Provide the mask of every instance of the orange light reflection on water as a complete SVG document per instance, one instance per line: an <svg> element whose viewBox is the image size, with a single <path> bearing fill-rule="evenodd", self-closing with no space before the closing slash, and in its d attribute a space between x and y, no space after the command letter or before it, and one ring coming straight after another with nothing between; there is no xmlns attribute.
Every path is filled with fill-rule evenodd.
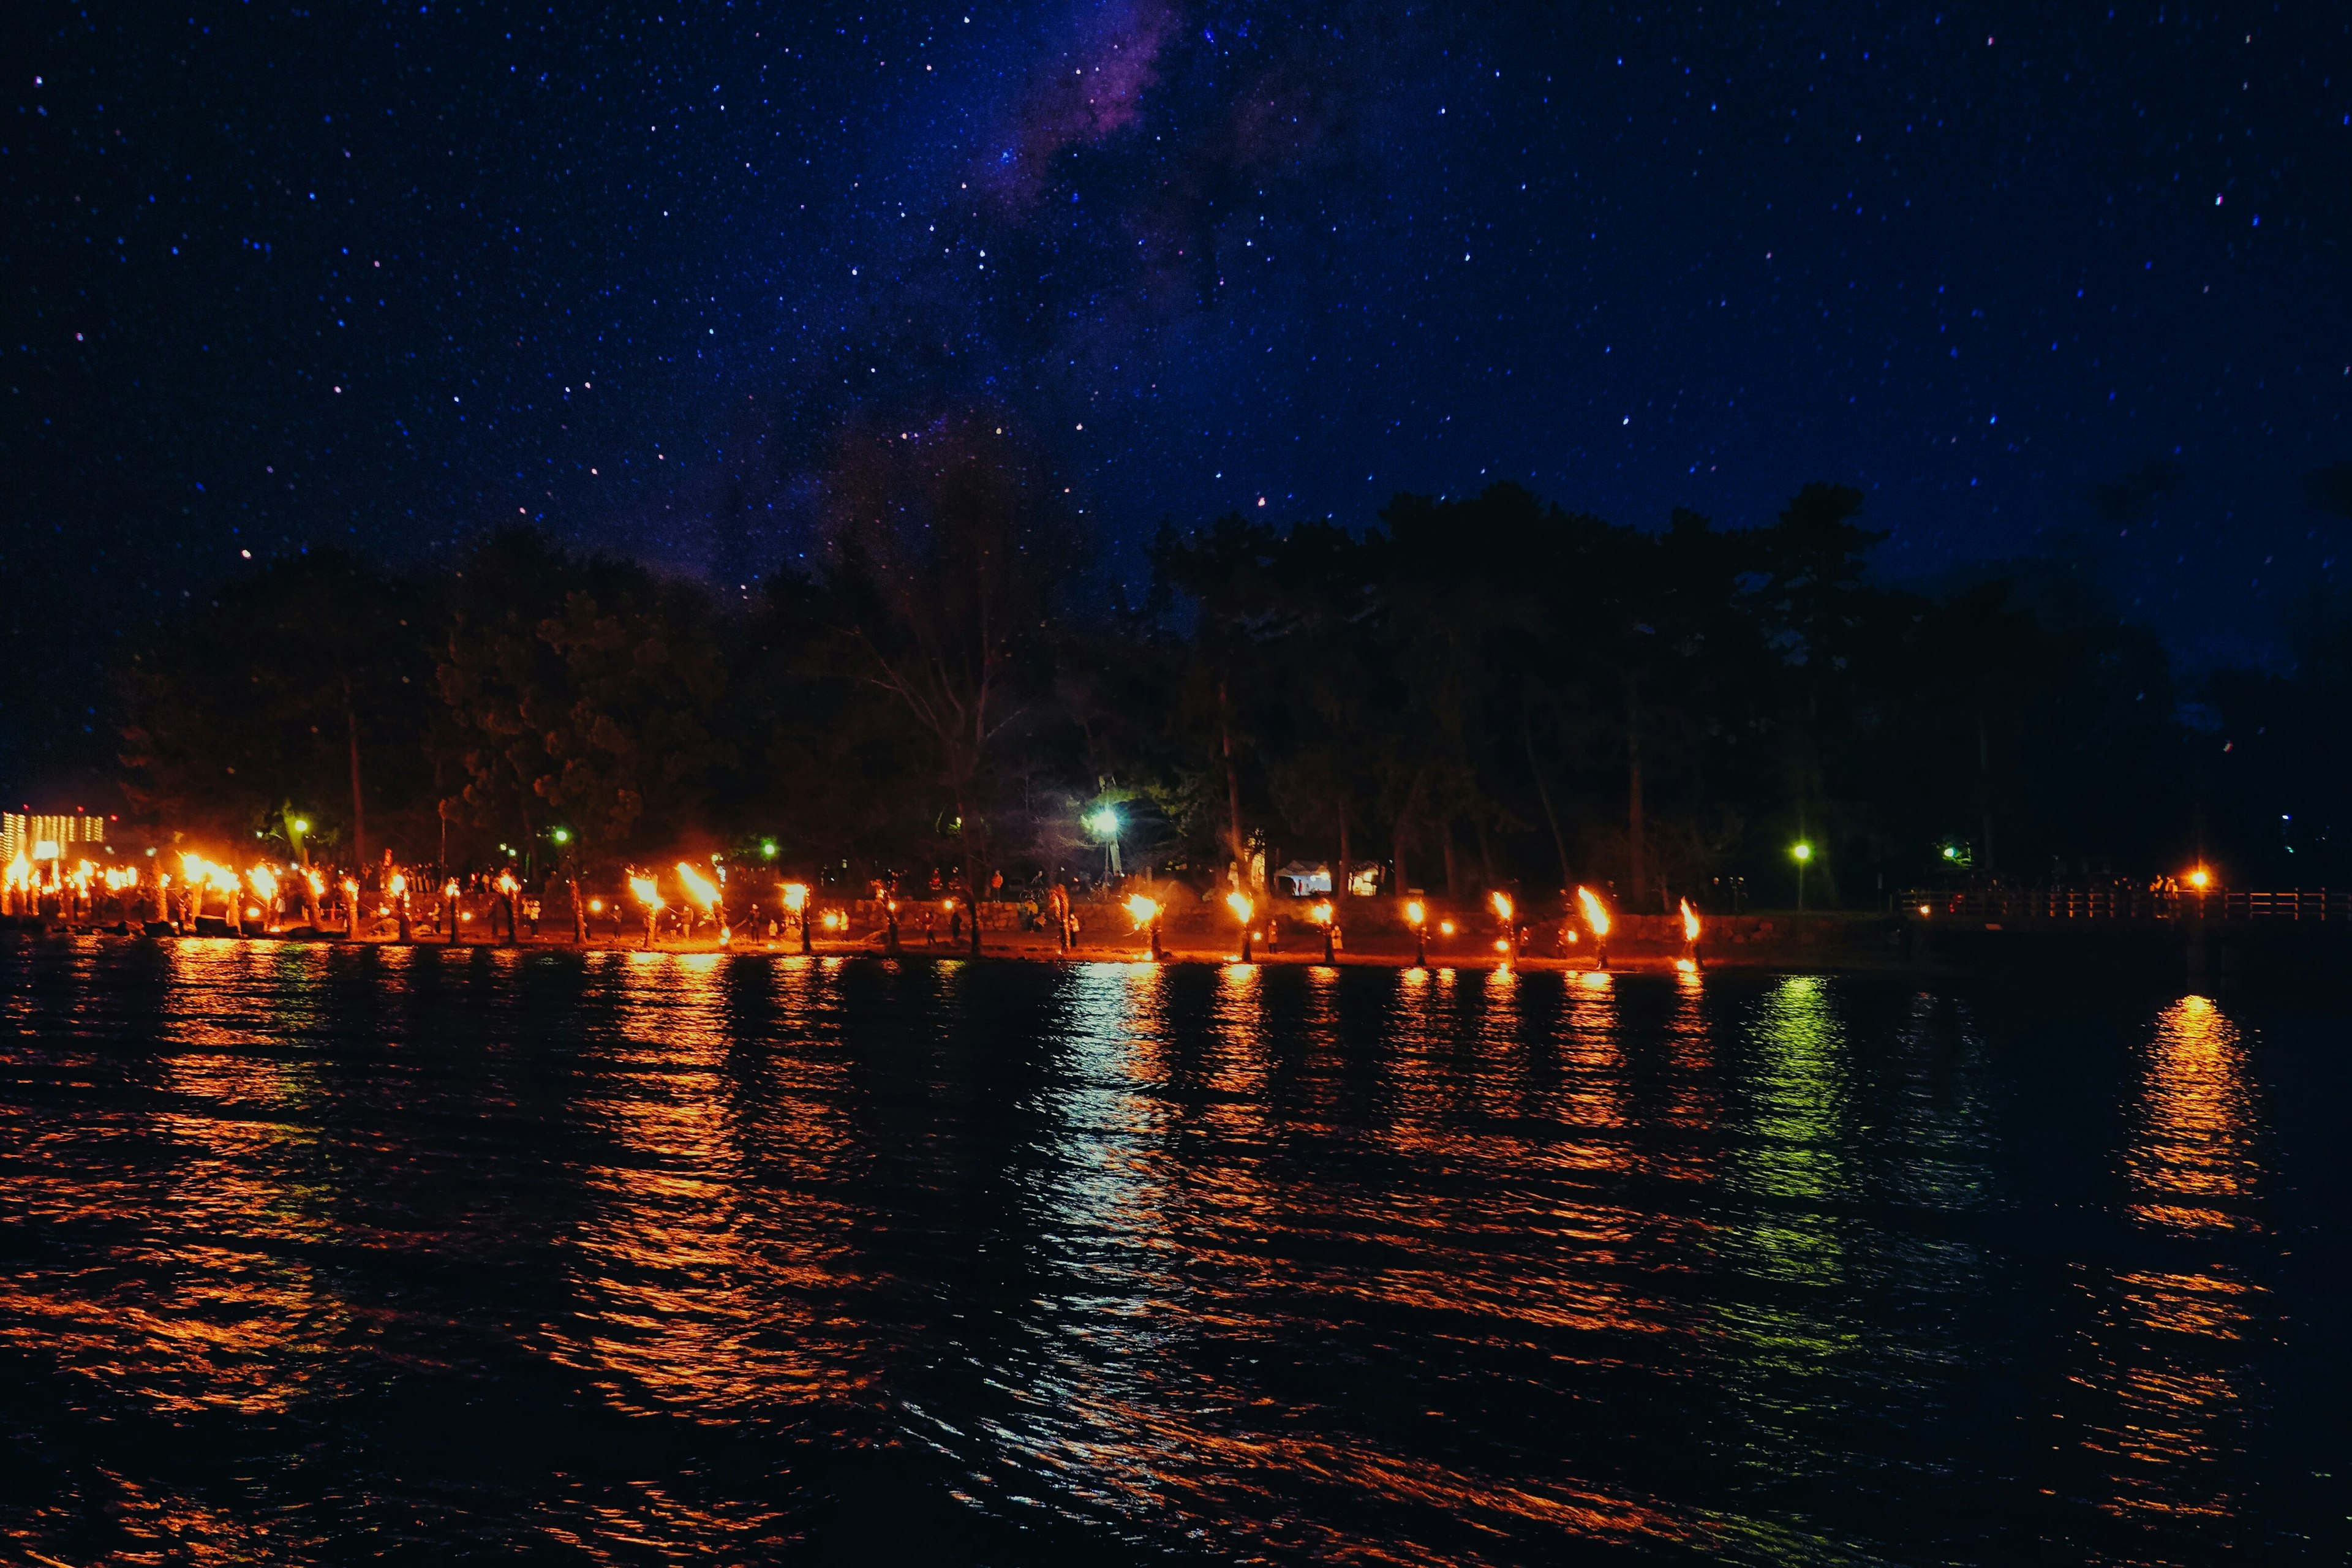
<svg viewBox="0 0 2352 1568"><path fill-rule="evenodd" d="M2264 1294L2229 1258L2215 1256L2202 1265L2115 1269L2093 1294L2092 1361L2080 1378L2095 1401L2080 1423L2082 1447L2106 1469L2105 1510L2120 1518L2189 1521L2204 1529L2239 1514L2242 1502L2217 1478L2222 1459L2244 1447L2252 1419L2241 1391ZM2118 1160L2130 1218L2173 1251L2261 1232L2257 1125L2245 1044L2233 1020L2210 998L2190 994L2158 1014L2145 1049L2139 1088Z"/></svg>
<svg viewBox="0 0 2352 1568"><path fill-rule="evenodd" d="M590 1373L614 1406L635 1414L662 1411L708 1424L726 1424L812 1399L852 1397L866 1380L814 1310L833 1286L826 1264L840 1252L838 1211L825 1200L827 1158L842 1151L845 1136L816 1110L821 1097L784 1096L770 1103L761 1127L746 1128L732 1103L726 987L736 973L723 954L640 952L598 955L620 1025L612 1062L578 1113L609 1140L612 1160L586 1173L586 1184L602 1197L575 1232L577 1310L551 1350L555 1360ZM801 1195L789 1206L757 1202L753 1143L763 1178L785 1181ZM776 971L781 984L805 984L810 966L797 963ZM811 1066L820 1077L839 1068L820 1058Z"/></svg>

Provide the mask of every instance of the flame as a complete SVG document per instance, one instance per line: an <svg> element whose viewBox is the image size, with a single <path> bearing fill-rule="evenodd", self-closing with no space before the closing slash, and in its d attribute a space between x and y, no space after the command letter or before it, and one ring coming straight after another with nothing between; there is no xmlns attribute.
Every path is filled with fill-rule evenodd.
<svg viewBox="0 0 2352 1568"><path fill-rule="evenodd" d="M408 889L408 880L404 873L395 871L390 879L388 886L388 892L395 898L404 897Z"/></svg>
<svg viewBox="0 0 2352 1568"><path fill-rule="evenodd" d="M32 875L31 864L24 853L20 850L6 868L5 884L9 888L21 890L30 885Z"/></svg>
<svg viewBox="0 0 2352 1568"><path fill-rule="evenodd" d="M455 878L451 878L445 884L441 890L444 895L454 900L461 895L461 889L460 885Z"/></svg>
<svg viewBox="0 0 2352 1568"><path fill-rule="evenodd" d="M1507 892L1496 890L1490 893L1490 902L1498 918L1507 922L1513 919L1515 907L1513 900Z"/></svg>
<svg viewBox="0 0 2352 1568"><path fill-rule="evenodd" d="M241 896L243 884L236 872L228 868L211 862L194 853L183 853L183 863L185 884L193 888L209 889L232 898Z"/></svg>
<svg viewBox="0 0 2352 1568"><path fill-rule="evenodd" d="M348 895L355 897L360 890L360 884L356 878L347 877L341 883L341 889Z"/></svg>
<svg viewBox="0 0 2352 1568"><path fill-rule="evenodd" d="M265 903L274 901L278 896L278 881L274 872L267 867L256 867L247 871L245 878L247 883Z"/></svg>
<svg viewBox="0 0 2352 1568"><path fill-rule="evenodd" d="M707 914L713 910L719 899L719 890L714 883L696 870L690 863L679 862L675 868L689 898Z"/></svg>
<svg viewBox="0 0 2352 1568"><path fill-rule="evenodd" d="M1252 900L1238 890L1225 895L1224 902L1239 921L1245 925L1253 919L1255 907Z"/></svg>
<svg viewBox="0 0 2352 1568"><path fill-rule="evenodd" d="M794 882L783 884L782 893L784 907L797 914L806 907L809 897L809 889L806 885Z"/></svg>
<svg viewBox="0 0 2352 1568"><path fill-rule="evenodd" d="M1685 942L1696 942L1699 940L1701 932L1701 922L1698 915L1693 909L1687 899L1682 899L1680 902L1680 913Z"/></svg>
<svg viewBox="0 0 2352 1568"><path fill-rule="evenodd" d="M1316 923L1328 925L1333 921L1334 908L1330 901L1323 900L1315 904L1309 911L1311 920Z"/></svg>
<svg viewBox="0 0 2352 1568"><path fill-rule="evenodd" d="M1161 906L1158 901L1139 894L1127 899L1124 906L1133 921L1136 930L1145 930L1157 921L1161 912Z"/></svg>
<svg viewBox="0 0 2352 1568"><path fill-rule="evenodd" d="M509 868L502 870L495 885L503 895L511 896L519 890L520 885Z"/></svg>
<svg viewBox="0 0 2352 1568"><path fill-rule="evenodd" d="M1439 928L1441 935L1449 936L1454 934L1456 927L1454 922L1451 919L1441 921Z"/></svg>
<svg viewBox="0 0 2352 1568"><path fill-rule="evenodd" d="M1611 929L1611 918L1606 907L1599 898L1583 886L1578 886L1576 895L1588 925L1597 938L1606 938Z"/></svg>
<svg viewBox="0 0 2352 1568"><path fill-rule="evenodd" d="M588 907L591 913L602 914L604 910L604 901L600 898L592 898L589 901Z"/></svg>
<svg viewBox="0 0 2352 1568"><path fill-rule="evenodd" d="M650 911L658 911L667 906L659 893L656 881L653 878L631 876L628 879L632 894Z"/></svg>
<svg viewBox="0 0 2352 1568"><path fill-rule="evenodd" d="M323 897L326 890L326 884L322 876L315 870L305 868L303 876L311 893L314 898Z"/></svg>
<svg viewBox="0 0 2352 1568"><path fill-rule="evenodd" d="M832 931L845 929L847 922L847 917L844 912L837 910L828 910L823 915L821 922L824 930Z"/></svg>
<svg viewBox="0 0 2352 1568"><path fill-rule="evenodd" d="M1419 927L1425 923L1427 913L1425 906L1418 900L1407 902L1405 909L1405 919L1411 926Z"/></svg>
<svg viewBox="0 0 2352 1568"><path fill-rule="evenodd" d="M2212 880L2211 872L2205 867L2200 865L2190 871L2186 879L2189 885L2201 892L2209 888Z"/></svg>
<svg viewBox="0 0 2352 1568"><path fill-rule="evenodd" d="M1695 974L1698 972L1696 963L1693 960L1685 958L1676 960L1675 967L1678 972L1686 974Z"/></svg>

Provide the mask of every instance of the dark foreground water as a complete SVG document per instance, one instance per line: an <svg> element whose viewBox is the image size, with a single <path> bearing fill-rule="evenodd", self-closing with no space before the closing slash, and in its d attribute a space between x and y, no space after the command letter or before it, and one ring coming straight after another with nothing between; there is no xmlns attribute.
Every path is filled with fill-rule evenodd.
<svg viewBox="0 0 2352 1568"><path fill-rule="evenodd" d="M2336 1562L2352 1536L2348 1034L2344 1021L2180 996L1917 990L1894 982L1723 974L1681 979L918 963L0 940L0 1558L69 1563L356 1561L1531 1563L1615 1559L1778 1563Z"/></svg>

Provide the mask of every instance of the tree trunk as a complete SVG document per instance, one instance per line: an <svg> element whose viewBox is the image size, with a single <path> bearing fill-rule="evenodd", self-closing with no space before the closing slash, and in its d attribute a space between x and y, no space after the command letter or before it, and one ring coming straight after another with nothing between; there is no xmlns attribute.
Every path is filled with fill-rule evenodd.
<svg viewBox="0 0 2352 1568"><path fill-rule="evenodd" d="M353 864L358 868L364 868L366 860L362 773L354 702L349 679L346 675L341 681L345 700L350 773L353 817L352 840Z"/></svg>
<svg viewBox="0 0 2352 1568"><path fill-rule="evenodd" d="M1343 899L1349 894L1351 885L1349 873L1351 855L1349 815L1344 798L1339 806L1339 874L1335 879L1334 899Z"/></svg>
<svg viewBox="0 0 2352 1568"><path fill-rule="evenodd" d="M1228 709L1226 683L1221 679L1218 689L1219 711L1222 751L1228 788L1231 857L1242 884L1245 886L1248 879L1246 844L1243 832L1237 774L1234 764Z"/></svg>
<svg viewBox="0 0 2352 1568"><path fill-rule="evenodd" d="M1983 842L1979 871L1989 877L1996 870L1993 816L1990 795L1989 755L1989 738L1982 690L1979 687L1976 707L1976 715L1979 747L1979 785Z"/></svg>
<svg viewBox="0 0 2352 1568"><path fill-rule="evenodd" d="M1574 882L1562 834L1550 795L1532 746L1530 700L1523 687L1522 700L1522 732L1523 749L1555 846L1559 866L1561 889L1565 892Z"/></svg>
<svg viewBox="0 0 2352 1568"><path fill-rule="evenodd" d="M583 946L586 942L586 932L584 921L584 914L580 898L578 882L575 877L568 879L567 884L571 905L574 944Z"/></svg>
<svg viewBox="0 0 2352 1568"><path fill-rule="evenodd" d="M1644 803L1641 748L1641 726L1637 675L1628 674L1626 689L1626 737L1628 765L1629 906L1641 909L1648 894L1645 847Z"/></svg>
<svg viewBox="0 0 2352 1568"><path fill-rule="evenodd" d="M982 955L980 915L978 866L973 846L974 837L971 822L965 813L963 793L960 788L955 795L968 912L971 923L969 935L970 955L976 960Z"/></svg>

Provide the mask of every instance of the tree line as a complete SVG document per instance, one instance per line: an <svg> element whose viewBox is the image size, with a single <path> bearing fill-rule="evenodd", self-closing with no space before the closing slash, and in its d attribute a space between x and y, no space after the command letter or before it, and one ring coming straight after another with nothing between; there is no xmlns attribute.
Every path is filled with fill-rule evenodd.
<svg viewBox="0 0 2352 1568"><path fill-rule="evenodd" d="M2315 623L2291 673L2225 672L2189 689L2157 637L2049 584L1995 578L1935 595L1876 583L1860 491L1809 484L1764 528L1726 531L1686 510L1652 532L1562 509L1507 483L1460 500L1400 495L1363 528L1224 519L1193 532L1160 531L1141 602L1098 591L1075 520L1037 468L980 418L867 447L828 481L824 532L808 569L779 571L747 602L520 527L481 538L453 565L403 570L319 551L268 562L146 640L118 671L122 785L131 819L191 842L284 841L300 821L315 854L600 876L693 849L757 857L834 884L987 889L1104 869L1103 809L1114 811L1122 865L1210 880L1292 858L1356 868L1384 893L1609 886L1627 909L1786 905L1801 841L1820 904L1880 908L1896 889L1969 878L2032 882L2149 879L2206 859L2237 885L2318 886L2343 876L2352 633Z"/></svg>

